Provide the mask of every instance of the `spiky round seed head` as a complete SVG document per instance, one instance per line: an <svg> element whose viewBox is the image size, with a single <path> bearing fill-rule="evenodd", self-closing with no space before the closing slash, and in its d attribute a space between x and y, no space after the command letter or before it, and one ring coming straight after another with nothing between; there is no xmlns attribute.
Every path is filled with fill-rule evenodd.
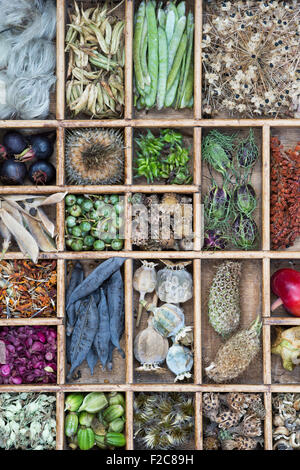
<svg viewBox="0 0 300 470"><path fill-rule="evenodd" d="M260 348L260 333L262 325L258 316L254 323L247 329L242 330L236 333L224 344L220 347L213 362L205 369L209 378L218 383L229 381L239 376L247 369L251 362L258 353Z"/></svg>
<svg viewBox="0 0 300 470"><path fill-rule="evenodd" d="M124 143L122 135L119 131L112 129L92 128L94 129L76 129L68 132L66 140L66 169L67 181L69 184L88 185L100 184L98 185L115 184L122 182L124 169Z"/></svg>
<svg viewBox="0 0 300 470"><path fill-rule="evenodd" d="M234 332L238 327L240 319L240 305L239 286L241 274L241 263L232 261L226 261L219 266L213 280L209 293L208 310L209 322L216 332L225 338Z"/></svg>

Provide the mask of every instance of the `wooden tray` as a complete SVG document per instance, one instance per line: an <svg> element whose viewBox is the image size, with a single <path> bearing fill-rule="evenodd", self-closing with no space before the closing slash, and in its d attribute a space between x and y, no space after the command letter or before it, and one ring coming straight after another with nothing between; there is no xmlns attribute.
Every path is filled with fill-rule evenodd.
<svg viewBox="0 0 300 470"><path fill-rule="evenodd" d="M133 405L134 393L141 391L182 391L194 393L195 399L195 449L203 449L201 401L203 391L234 391L263 393L267 412L265 423L265 449L272 449L272 422L271 399L273 392L300 391L300 375L295 374L281 382L278 373L278 363L271 359L271 332L275 325L300 325L300 319L288 316L283 310L273 316L270 312L271 293L270 288L270 273L279 266L291 262L300 263L300 241L287 251L270 251L269 209L270 193L270 135L279 135L286 145L300 139L300 119L286 120L252 119L201 119L201 56L202 0L189 1L190 8L194 7L195 25L195 45L194 52L195 74L194 107L192 112L175 112L143 114L134 112L132 101L132 45L134 1L126 0L123 5L126 24L125 35L126 64L125 69L125 86L126 92L124 118L112 120L71 120L66 118L65 97L65 80L66 60L64 50L67 0L57 0L57 72L56 95L56 119L40 121L23 121L9 120L0 122L1 129L18 128L57 129L57 147L56 158L57 172L56 185L43 187L23 186L0 186L0 193L9 194L53 193L67 191L71 193L115 193L125 195L126 235L125 250L121 252L76 252L65 251L64 238L64 202L57 205L56 217L58 234L58 253L41 254L41 258L54 258L58 260L58 307L57 318L24 320L0 320L0 325L41 324L56 325L58 333L58 368L57 385L24 385L16 386L0 385L0 391L45 391L57 393L57 449L64 449L64 394L71 391L125 391L127 401L127 449L134 449L133 430ZM88 383L72 384L66 383L64 301L66 271L66 259L101 260L113 256L127 257L124 267L126 329L124 337L126 357L124 373L115 375L124 379L121 383ZM195 337L194 364L194 382L185 384L163 383L160 375L154 378L155 383L141 383L134 378L133 341L134 335L133 312L134 302L132 285L133 263L140 259L157 259L192 260L194 295L192 311ZM259 217L261 236L261 245L258 251L237 251L209 252L201 251L200 233L201 227L202 170L201 159L201 135L212 128L227 129L239 129L255 127L258 135L261 139L261 159L255 183L260 197ZM217 339L207 325L206 316L207 287L212 275L212 269L221 259L242 259L250 275L243 285L242 302L246 305L242 321L244 325L258 310L263 315L262 348L258 367L252 367L237 383L224 385L205 383L202 372L206 357L211 355L216 347ZM193 196L195 241L193 252L148 252L132 251L130 236L130 211L129 196L135 191L163 193L167 192L188 193ZM64 143L65 129L76 127L107 127L122 128L125 139L125 185L83 187L65 185L64 158ZM133 185L132 173L133 133L135 128L152 128L169 127L190 129L193 136L193 165L194 175L193 184L185 186L147 185ZM5 259L23 259L22 254L18 252L8 252ZM253 297L254 284L258 292Z"/></svg>

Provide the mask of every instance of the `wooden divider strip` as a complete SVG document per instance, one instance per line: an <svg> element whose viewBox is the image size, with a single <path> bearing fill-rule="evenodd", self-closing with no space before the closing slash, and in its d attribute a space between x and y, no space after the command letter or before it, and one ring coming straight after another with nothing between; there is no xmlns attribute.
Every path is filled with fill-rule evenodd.
<svg viewBox="0 0 300 470"><path fill-rule="evenodd" d="M57 81L56 84L56 116L58 120L64 119L65 115L65 56L64 52L65 46L65 0L57 0L57 17L56 40L57 49L56 66Z"/></svg>
<svg viewBox="0 0 300 470"><path fill-rule="evenodd" d="M265 124L262 131L262 250L270 250L270 129L269 125Z"/></svg>
<svg viewBox="0 0 300 470"><path fill-rule="evenodd" d="M193 276L194 310L194 384L202 384L202 342L201 307L201 260L195 259L193 262Z"/></svg>
<svg viewBox="0 0 300 470"><path fill-rule="evenodd" d="M57 424L56 435L56 450L63 450L64 446L64 395L66 395L62 392L57 392L56 397L56 420Z"/></svg>
<svg viewBox="0 0 300 470"><path fill-rule="evenodd" d="M126 384L133 384L133 295L132 288L133 271L132 260L126 260L125 263L125 327L126 349Z"/></svg>
<svg viewBox="0 0 300 470"><path fill-rule="evenodd" d="M201 119L202 113L202 0L195 0L195 9L194 13L195 19L194 45L194 115L195 119Z"/></svg>
<svg viewBox="0 0 300 470"><path fill-rule="evenodd" d="M62 385L65 384L65 364L66 360L65 355L66 348L65 333L65 326L63 325L58 325L57 330L57 381L58 385Z"/></svg>
<svg viewBox="0 0 300 470"><path fill-rule="evenodd" d="M202 393L200 392L196 392L195 397L195 449L198 450L202 450L203 448L203 428L202 407Z"/></svg>
<svg viewBox="0 0 300 470"><path fill-rule="evenodd" d="M271 335L270 326L265 324L263 319L262 336L263 358L263 380L264 384L271 384Z"/></svg>
<svg viewBox="0 0 300 470"><path fill-rule="evenodd" d="M56 170L56 185L59 186L64 186L65 184L65 141L64 143L65 133L64 128L58 126L57 131L57 144L56 142L57 148Z"/></svg>
<svg viewBox="0 0 300 470"><path fill-rule="evenodd" d="M265 450L272 450L273 446L272 431L272 395L270 392L266 392L265 394L264 392L264 402L266 414L264 424L264 446Z"/></svg>
<svg viewBox="0 0 300 470"><path fill-rule="evenodd" d="M270 317L270 307L271 303L270 296L270 259L265 257L262 261L262 277L263 281L262 288L262 297L263 295L262 304L262 316L265 317Z"/></svg>
<svg viewBox="0 0 300 470"><path fill-rule="evenodd" d="M134 9L132 0L126 0L125 7L125 107L124 114L125 120L132 118L133 111L132 107L133 83L133 61L132 57L133 31L133 27Z"/></svg>
<svg viewBox="0 0 300 470"><path fill-rule="evenodd" d="M127 391L126 394L126 450L133 450L134 448L133 435L133 405L134 395L132 391Z"/></svg>
<svg viewBox="0 0 300 470"><path fill-rule="evenodd" d="M65 266L65 261L62 259L58 259L57 262L57 315L58 319L64 318L65 316L65 281L66 277Z"/></svg>

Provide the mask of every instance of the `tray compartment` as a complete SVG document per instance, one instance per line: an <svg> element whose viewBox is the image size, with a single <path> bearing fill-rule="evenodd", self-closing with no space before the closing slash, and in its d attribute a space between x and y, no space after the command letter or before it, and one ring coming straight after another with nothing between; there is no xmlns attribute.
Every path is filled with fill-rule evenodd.
<svg viewBox="0 0 300 470"><path fill-rule="evenodd" d="M47 161L53 164L57 172L57 164L59 160L58 148L57 147L58 130L54 127L45 127L41 129L39 128L24 128L20 129L11 127L12 128L0 128L0 142L2 143L3 138L6 133L10 131L15 131L20 132L26 139L26 136L47 134L49 133L54 134L55 139L53 152L51 156ZM28 192L30 190L35 193L37 186L41 187L49 187L50 185L36 185L29 180L27 175L23 185L6 185L1 182L0 188L0 192L3 193L7 190L22 193L24 185L25 186L24 191ZM35 158L25 163L28 171L30 165L38 160ZM56 185L57 178L57 174L51 184L52 187Z"/></svg>
<svg viewBox="0 0 300 470"><path fill-rule="evenodd" d="M125 2L120 2L120 0L109 0L109 10L114 8L113 15L122 20L126 18L125 9ZM68 107L65 98L65 92L63 98L64 99L65 115L65 119L78 120L82 120L87 121L96 120L96 118L90 117L86 114L81 112L74 117ZM74 6L72 0L64 0L65 7L63 12L64 16L65 28L64 32L66 33L68 29L68 25L70 24L70 19L68 11L74 12ZM97 2L94 0L81 0L77 2L80 9L83 8L83 10L99 5L100 7L104 5L104 1ZM66 52L64 56L65 63L64 80L64 86L66 89L66 81L71 79L67 77L69 60L69 52ZM127 62L126 51L126 44L125 47L125 63ZM64 36L64 49L66 44L65 41L65 33ZM122 115L118 118L117 116L115 119L122 119ZM126 64L124 68L124 74L125 72ZM121 4L118 6L116 5ZM125 78L124 81L125 84Z"/></svg>
<svg viewBox="0 0 300 470"><path fill-rule="evenodd" d="M134 450L145 450L146 447L145 444L139 443L135 435L136 430L135 423L137 417L135 405L133 405L133 426L134 438L133 440ZM195 430L192 436L188 441L181 445L177 445L174 450L190 450L195 449ZM155 392L141 392L146 400L150 395L155 401L155 396L158 392L162 400L167 398L169 392L162 392L159 391ZM193 399L194 411L196 406L195 401L195 393L190 393L182 394L182 392L175 392L174 397L180 396L184 396L188 399ZM139 393L135 393L133 399L133 400L138 399L142 399ZM159 446L154 445L153 450L159 450ZM151 419L149 421L151 424ZM146 425L148 430L147 423Z"/></svg>
<svg viewBox="0 0 300 470"><path fill-rule="evenodd" d="M261 283L262 285L262 268L260 260L252 260L242 259L242 271L240 287L240 294L241 316L240 327L245 328L251 324L257 316L261 314L262 304ZM202 293L201 310L202 346L203 368L208 366L213 360L217 351L222 343L220 336L213 330L208 321L207 307L208 303L209 289L217 268L221 263L220 259L212 261L206 259L201 261L201 289ZM263 353L261 349L259 354L242 375L234 380L234 383L241 384L259 384L263 382ZM205 370L203 369L203 383L212 383L205 374Z"/></svg>
<svg viewBox="0 0 300 470"><path fill-rule="evenodd" d="M161 368L156 371L150 371L136 370L142 365L133 357L134 383L174 383L175 376L168 368L165 361L161 364ZM141 321L138 329L136 326L137 313L139 304L139 292L133 289L133 337L133 341L138 333L147 328L148 320L150 314L144 308L141 317ZM185 326L194 326L194 307L195 301L193 295L193 298L184 303L180 304L185 316ZM159 260L146 260L147 261L153 261L158 265L154 268L157 272L166 266ZM140 260L133 260L133 273L141 266ZM150 294L146 294L145 300L150 303L153 301L154 292ZM193 275L193 261L186 269L189 273ZM158 300L158 307L166 303ZM185 382L192 382L193 378L183 381ZM171 348L172 342L169 338L169 345ZM176 383L179 385L184 382L181 381ZM195 285L193 282L193 287L195 291ZM193 376L193 370L191 372Z"/></svg>
<svg viewBox="0 0 300 470"><path fill-rule="evenodd" d="M132 179L135 185L148 185L146 177L142 176L138 176L136 171L137 165L136 161L138 157L138 153L146 157L147 155L140 150L139 146L136 141L137 138L143 137L147 135L148 130L157 138L160 134L161 129L155 128L149 128L145 129L133 129L133 148L132 171ZM194 138L194 133L192 128L172 128L171 130L178 132L183 136L182 149L190 149L189 152L190 160L188 163L188 168L192 177L192 181L188 184L193 185L193 170L195 162L194 161L195 157L193 155L193 147L195 147ZM162 185L171 184L165 179L160 179L154 178L154 184L158 184ZM167 159L169 153L167 150L164 158ZM182 185L178 185L179 190ZM176 186L175 184L171 186Z"/></svg>
<svg viewBox="0 0 300 470"><path fill-rule="evenodd" d="M255 141L258 148L258 158L255 164L250 181L255 191L257 200L257 206L251 216L256 223L259 232L257 246L253 250L260 250L262 243L262 200L263 194L262 183L263 179L262 172L262 133L260 128L252 128L253 130ZM210 170L206 162L202 158L202 205L211 188L210 178L213 177L219 187L222 187L222 176L212 168L210 176ZM215 130L226 135L233 135L237 133L238 136L235 142L239 142L239 140L246 139L249 134L250 128L236 128L220 127L216 128L212 127L202 128L202 141L208 135L210 131ZM239 251L239 248L227 248L223 251ZM235 156L235 151L233 151L233 155Z"/></svg>
<svg viewBox="0 0 300 470"><path fill-rule="evenodd" d="M157 119L166 120L191 119L193 118L194 114L196 114L196 106L198 109L198 102L199 98L195 91L196 86L194 80L194 105L192 109L186 108L177 110L170 107L161 109L163 110L158 111L155 107L149 110L144 109L140 110L133 106L133 117L136 119L146 120ZM190 0L186 0L186 12L192 12L194 16L194 25L198 17L197 13L197 8L201 7L197 5L196 6L194 1ZM200 45L196 39L196 34L197 30L195 27L194 36L194 67L198 59L198 50ZM136 13L140 4L140 0L134 0L134 12ZM132 85L132 92L134 98L134 85ZM132 42L133 46L133 39L134 29L133 27ZM165 0L163 6L164 7L167 2ZM133 77L134 75L134 66L133 68Z"/></svg>
<svg viewBox="0 0 300 470"><path fill-rule="evenodd" d="M300 271L300 259L275 259L271 261L271 276L280 269L284 269L286 268L295 270ZM298 318L288 313L288 312L283 305L279 306L274 312L271 312L271 316L280 319L280 318L293 320L296 322ZM271 305L278 298L272 291L270 286L271 298Z"/></svg>
<svg viewBox="0 0 300 470"><path fill-rule="evenodd" d="M275 127L271 127L270 132L271 139L276 138L280 141L282 148L282 153L286 152L289 150L294 150L297 145L300 141L300 131L299 127L283 127L277 126ZM296 251L300 251L300 235L295 240L288 248L282 248L278 251L290 251L294 252ZM299 216L300 210L300 202L298 201L297 208L293 217L293 221L296 216ZM270 171L272 176L273 165L272 164L272 151L270 151L271 155ZM271 249L275 249L272 246L272 239L271 242ZM272 191L270 195L272 201ZM288 224L290 229L290 224Z"/></svg>
<svg viewBox="0 0 300 470"><path fill-rule="evenodd" d="M78 385L79 384L122 384L126 382L126 359L122 358L119 352L115 349L113 353L113 367L111 371L105 370L103 372L100 362L97 363L94 370L94 374L92 377L90 370L86 361L85 361L75 369L70 380L66 379L66 383ZM91 273L102 261L99 261L90 259L80 259L85 272L85 276ZM126 352L126 334L123 334L120 343L122 349ZM70 271L68 268L68 262L66 268L66 280L68 285ZM66 359L65 369L67 375L69 368L69 366ZM124 277L124 268L121 268L123 275Z"/></svg>

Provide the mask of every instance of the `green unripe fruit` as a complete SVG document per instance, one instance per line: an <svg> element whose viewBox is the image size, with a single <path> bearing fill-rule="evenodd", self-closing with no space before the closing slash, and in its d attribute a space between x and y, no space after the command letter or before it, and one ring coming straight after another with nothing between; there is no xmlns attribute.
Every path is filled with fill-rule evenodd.
<svg viewBox="0 0 300 470"><path fill-rule="evenodd" d="M78 422L79 422L77 414L75 412L72 412L68 413L65 419L65 435L68 437L74 436L76 434L78 427Z"/></svg>
<svg viewBox="0 0 300 470"><path fill-rule="evenodd" d="M94 446L95 442L95 436L93 430L90 428L80 428L77 435L78 443L80 449L83 450L88 450L92 448Z"/></svg>

